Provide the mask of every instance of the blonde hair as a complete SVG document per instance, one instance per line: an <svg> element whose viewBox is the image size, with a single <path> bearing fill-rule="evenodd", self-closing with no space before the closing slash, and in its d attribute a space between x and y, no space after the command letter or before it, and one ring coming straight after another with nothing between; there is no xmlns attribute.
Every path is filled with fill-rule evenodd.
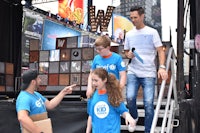
<svg viewBox="0 0 200 133"><path fill-rule="evenodd" d="M111 45L111 40L108 36L104 35L99 37L95 40L95 46L103 46L105 48Z"/></svg>
<svg viewBox="0 0 200 133"><path fill-rule="evenodd" d="M115 75L113 74L108 74L108 73L105 69L101 68L96 68L98 69L95 69L92 73L98 76L100 79L105 80L107 79L106 86L106 88L108 96L108 101L109 101L111 105L116 107L120 105L121 102L123 102L123 98L120 85L118 80L117 80Z"/></svg>

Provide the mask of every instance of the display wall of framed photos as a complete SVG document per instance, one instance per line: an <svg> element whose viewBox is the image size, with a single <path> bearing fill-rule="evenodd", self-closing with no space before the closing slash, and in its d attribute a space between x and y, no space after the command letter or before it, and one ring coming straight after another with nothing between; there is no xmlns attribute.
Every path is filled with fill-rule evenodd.
<svg viewBox="0 0 200 133"><path fill-rule="evenodd" d="M58 91L61 89L65 86L72 84L77 84L76 89L75 87L74 91L84 91L86 90L87 82L93 58L94 58L94 48L92 47L78 47L78 37L74 36L76 37L57 38L60 39L64 39L64 43L66 39L66 45L62 45L62 47L57 47L58 44L55 45L57 49L53 50L43 50L35 49L39 46L34 46L36 48L30 47L29 67L33 69L37 69L39 73L39 77L41 78L41 86L38 91ZM87 41L89 41L89 39L84 39L85 46L89 46ZM61 41L57 40L56 42L58 43ZM35 43L35 45L38 45L38 43ZM81 87L81 86L85 86L86 87Z"/></svg>
<svg viewBox="0 0 200 133"><path fill-rule="evenodd" d="M92 61L94 57L97 53L94 49L94 48L89 44L94 43L94 39L90 39L89 36L84 35L84 36L80 37L82 38L81 42L83 47L78 47L78 37L74 36L76 37L57 38L56 43L56 49L54 50L40 50L36 48L39 46L30 47L29 67L33 69L37 69L39 73L39 77L41 78L41 85L38 91L48 91L46 92L53 91L59 91L64 88L64 87L72 84L76 84L77 85L72 93L80 91L86 91L87 87L88 77L90 72ZM118 53L124 57L123 52L123 47L122 45L120 46L115 46L111 47L111 51ZM36 46L39 43L35 43ZM62 43L63 45L60 44Z"/></svg>
<svg viewBox="0 0 200 133"><path fill-rule="evenodd" d="M14 92L14 67L12 63L4 62L0 62L0 92Z"/></svg>

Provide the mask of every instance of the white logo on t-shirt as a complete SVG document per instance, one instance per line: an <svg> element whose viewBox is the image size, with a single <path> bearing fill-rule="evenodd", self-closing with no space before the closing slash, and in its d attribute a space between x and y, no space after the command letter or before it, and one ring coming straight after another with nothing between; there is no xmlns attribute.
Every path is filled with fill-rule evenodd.
<svg viewBox="0 0 200 133"><path fill-rule="evenodd" d="M126 66L124 61L122 61L121 64L122 67L125 67Z"/></svg>
<svg viewBox="0 0 200 133"><path fill-rule="evenodd" d="M109 66L110 70L115 70L116 68L117 67L113 64L112 64Z"/></svg>
<svg viewBox="0 0 200 133"><path fill-rule="evenodd" d="M97 117L99 118L103 118L107 117L107 116L109 113L109 107L107 103L103 101L99 101L101 102L97 102L94 108L94 112Z"/></svg>
<svg viewBox="0 0 200 133"><path fill-rule="evenodd" d="M41 98L35 102L35 104L37 107L41 107L42 106L42 102Z"/></svg>

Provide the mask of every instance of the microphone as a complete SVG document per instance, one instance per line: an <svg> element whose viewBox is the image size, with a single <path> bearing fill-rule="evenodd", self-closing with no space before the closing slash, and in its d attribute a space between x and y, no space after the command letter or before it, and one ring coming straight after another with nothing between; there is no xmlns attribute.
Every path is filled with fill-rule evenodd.
<svg viewBox="0 0 200 133"><path fill-rule="evenodd" d="M134 47L130 50L133 52L134 52L135 48ZM129 59L128 65L129 64L130 64L132 59Z"/></svg>

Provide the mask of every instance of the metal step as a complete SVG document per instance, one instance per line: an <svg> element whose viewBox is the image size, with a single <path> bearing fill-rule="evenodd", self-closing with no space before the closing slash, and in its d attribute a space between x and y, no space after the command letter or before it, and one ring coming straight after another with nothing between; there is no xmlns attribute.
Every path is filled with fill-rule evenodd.
<svg viewBox="0 0 200 133"><path fill-rule="evenodd" d="M145 127L144 126L136 125L136 127L135 131L144 131L145 129ZM124 130L128 130L128 125L121 125L121 131ZM161 127L156 127L155 132L155 133L159 133L161 131Z"/></svg>
<svg viewBox="0 0 200 133"><path fill-rule="evenodd" d="M137 104L138 106L142 106L143 104L143 99L137 99ZM167 99L163 99L162 103L161 101L161 106L167 105L166 104ZM154 105L158 105L157 104L158 99L154 99ZM124 101L125 104L128 104L126 103L128 102Z"/></svg>
<svg viewBox="0 0 200 133"><path fill-rule="evenodd" d="M145 130L145 129L144 125L140 125L144 123L141 121L144 121L145 114L145 110L143 109L138 109L138 118L139 116L138 122L136 126L136 127L135 131L142 132ZM161 121L164 116L164 114L165 110L163 109L162 109L159 111L158 117L159 119L160 117ZM121 128L121 130L127 130L128 132L128 126L127 125L123 125L122 123ZM161 126L157 126L155 130L156 132L154 133L159 133L161 130ZM170 112L168 110L168 116Z"/></svg>
<svg viewBox="0 0 200 133"><path fill-rule="evenodd" d="M138 113L139 119L141 117L145 117L145 110L143 109L138 109ZM165 110L160 110L158 116L159 118L163 118L164 116L164 114ZM169 112L168 111L168 113L169 113Z"/></svg>

